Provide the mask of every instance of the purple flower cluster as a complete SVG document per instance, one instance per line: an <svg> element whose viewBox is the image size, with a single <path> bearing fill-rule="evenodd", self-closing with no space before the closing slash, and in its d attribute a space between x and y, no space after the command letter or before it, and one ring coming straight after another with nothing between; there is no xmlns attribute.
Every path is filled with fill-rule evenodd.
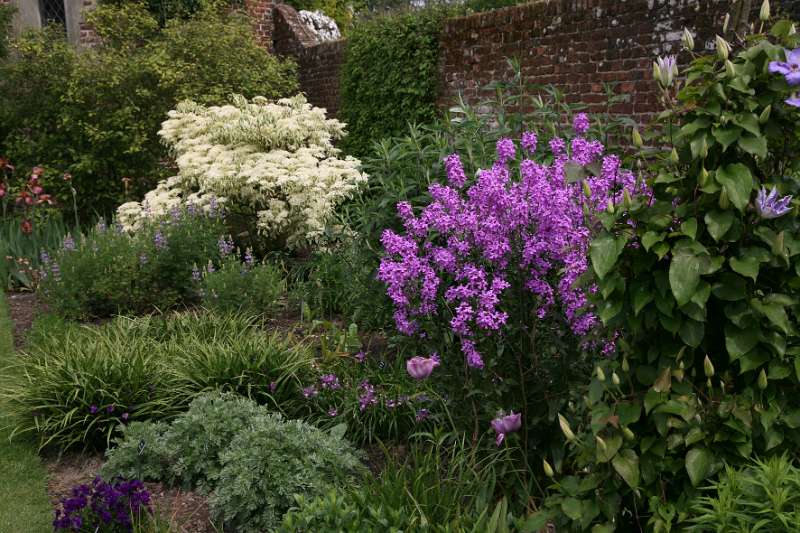
<svg viewBox="0 0 800 533"><path fill-rule="evenodd" d="M70 497L61 500L55 512L54 531L132 531L135 518L142 513L151 513L150 495L141 481L118 479L110 483L104 481L98 477L90 485L80 485L73 488Z"/></svg>
<svg viewBox="0 0 800 533"><path fill-rule="evenodd" d="M360 384L360 388L365 392L359 397L359 406L361 411L364 411L368 406L377 404L378 402L375 387L366 380L365 380Z"/></svg>
<svg viewBox="0 0 800 533"><path fill-rule="evenodd" d="M232 253L235 247L231 237L229 236L222 236L218 241L218 246L219 252L222 257L226 257Z"/></svg>
<svg viewBox="0 0 800 533"><path fill-rule="evenodd" d="M157 250L164 250L167 246L167 240L163 233L159 230L154 233L154 245Z"/></svg>
<svg viewBox="0 0 800 533"><path fill-rule="evenodd" d="M323 389L336 390L342 388L338 378L335 374L330 373L328 374L323 374L320 378L321 385Z"/></svg>
<svg viewBox="0 0 800 533"><path fill-rule="evenodd" d="M76 245L75 241L69 232L63 240L63 249L66 251L72 251L76 250Z"/></svg>
<svg viewBox="0 0 800 533"><path fill-rule="evenodd" d="M508 290L511 286L522 287L534 298L537 316L543 318L560 308L574 333L580 336L587 334L597 325L597 319L591 311L584 288L579 286L578 279L588 268L587 253L591 235L583 209L597 213L623 201L623 190L634 196L645 191L631 173L621 169L619 159L612 155L604 156L603 144L580 135L588 129L588 117L578 115L575 120L576 136L569 145L561 138L553 138L549 144L555 160L547 166L525 158L512 167L509 163L517 156L514 144L509 138L497 142L497 160L491 168L479 171L475 183L465 188L464 170L457 154L450 155L445 161L449 185L434 184L428 189L433 201L415 216L410 204L402 202L396 206L406 232L402 235L387 229L381 237L386 254L379 267L378 279L384 282L395 307L394 318L398 330L405 335L425 334L425 322L435 326L445 321L459 340L467 365L483 369L484 363L478 344L479 339L487 339L501 330L510 319L507 300L517 295ZM601 175L588 177L585 184L567 182L564 167L570 161L583 165L601 161ZM535 134L523 133L523 147L528 154L535 150L537 141Z"/></svg>

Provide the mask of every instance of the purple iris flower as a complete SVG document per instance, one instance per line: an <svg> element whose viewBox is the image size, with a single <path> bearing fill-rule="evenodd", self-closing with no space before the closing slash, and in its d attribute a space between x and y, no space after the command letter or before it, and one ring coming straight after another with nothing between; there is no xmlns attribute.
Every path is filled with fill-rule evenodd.
<svg viewBox="0 0 800 533"><path fill-rule="evenodd" d="M320 379L321 384L324 389L336 390L342 387L337 376L331 373L332 374L326 374L321 376Z"/></svg>
<svg viewBox="0 0 800 533"><path fill-rule="evenodd" d="M774 187L768 194L765 187L762 186L757 196L755 205L758 215L764 219L772 219L780 217L788 213L791 209L790 204L792 198L791 194L778 199L778 190Z"/></svg>
<svg viewBox="0 0 800 533"><path fill-rule="evenodd" d="M800 85L800 48L793 50L786 50L786 62L774 61L769 63L769 72L775 74L780 74L784 76L788 84L793 86Z"/></svg>
<svg viewBox="0 0 800 533"><path fill-rule="evenodd" d="M316 387L314 385L303 388L302 393L305 398L310 398L318 395L318 391Z"/></svg>
<svg viewBox="0 0 800 533"><path fill-rule="evenodd" d="M407 360L407 371L414 379L421 380L430 376L435 367L439 366L439 360L437 356L426 358L417 356Z"/></svg>
<svg viewBox="0 0 800 533"><path fill-rule="evenodd" d="M366 352L362 350L363 351L358 352L355 357L356 359L359 363L363 363L365 360L367 356Z"/></svg>
<svg viewBox="0 0 800 533"><path fill-rule="evenodd" d="M417 411L415 419L417 423L423 421L429 417L430 413L430 411L426 408L422 408Z"/></svg>
<svg viewBox="0 0 800 533"><path fill-rule="evenodd" d="M338 409L334 407L333 407L328 410L328 415L331 417L336 417L338 414Z"/></svg>
<svg viewBox="0 0 800 533"><path fill-rule="evenodd" d="M497 434L496 441L497 446L500 446L505 439L507 434L515 432L519 430L521 426L521 413L514 414L512 410L510 414L502 417L498 417L491 421L491 425Z"/></svg>

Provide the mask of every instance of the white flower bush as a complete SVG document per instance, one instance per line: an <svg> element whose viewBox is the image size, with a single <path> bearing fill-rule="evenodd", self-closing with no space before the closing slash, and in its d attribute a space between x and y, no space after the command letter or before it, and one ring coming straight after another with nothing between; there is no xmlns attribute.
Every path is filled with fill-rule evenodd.
<svg viewBox="0 0 800 533"><path fill-rule="evenodd" d="M254 224L261 235L270 240L284 241L288 247L299 247L317 241L332 218L337 205L352 195L367 178L360 170L360 161L351 157L342 158L332 142L344 136L344 123L326 118L324 109L311 106L302 94L272 103L260 96L248 101L242 96L233 96L231 105L206 107L190 101L183 102L170 112L158 135L173 149L179 171L178 175L159 183L155 190L148 192L143 201L126 203L118 208L118 219L125 229L135 230L144 218L164 215L175 207L184 205L207 210L224 203L227 209L252 216Z"/></svg>

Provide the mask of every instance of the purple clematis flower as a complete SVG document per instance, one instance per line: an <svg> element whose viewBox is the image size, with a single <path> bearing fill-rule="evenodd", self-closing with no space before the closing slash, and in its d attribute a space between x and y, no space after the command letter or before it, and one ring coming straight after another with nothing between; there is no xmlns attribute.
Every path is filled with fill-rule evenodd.
<svg viewBox="0 0 800 533"><path fill-rule="evenodd" d="M774 187L768 194L765 187L762 187L757 195L755 207L759 216L764 219L772 219L780 217L791 211L790 203L793 196L789 195L778 199L778 190Z"/></svg>
<svg viewBox="0 0 800 533"><path fill-rule="evenodd" d="M769 63L769 72L775 74L780 74L784 76L788 84L793 86L800 85L800 48L793 50L786 50L786 62L774 61Z"/></svg>
<svg viewBox="0 0 800 533"><path fill-rule="evenodd" d="M795 95L795 96L785 100L785 103L791 106L798 107L800 107L800 96Z"/></svg>
<svg viewBox="0 0 800 533"><path fill-rule="evenodd" d="M409 374L412 377L419 380L429 377L435 367L440 365L438 357L434 355L434 356L427 358L417 356L412 358L407 361L407 370Z"/></svg>
<svg viewBox="0 0 800 533"><path fill-rule="evenodd" d="M510 414L502 417L498 417L491 421L491 425L497 434L496 441L498 447L504 441L507 434L515 432L519 430L521 426L521 413L514 414L512 410Z"/></svg>

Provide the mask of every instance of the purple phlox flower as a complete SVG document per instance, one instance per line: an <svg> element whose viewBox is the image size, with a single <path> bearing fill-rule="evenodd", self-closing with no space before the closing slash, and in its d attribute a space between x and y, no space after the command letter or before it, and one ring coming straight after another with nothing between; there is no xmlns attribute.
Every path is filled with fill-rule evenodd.
<svg viewBox="0 0 800 533"><path fill-rule="evenodd" d="M579 135L583 135L589 130L590 126L590 122L588 116L584 113L579 113L575 115L573 122L573 130Z"/></svg>
<svg viewBox="0 0 800 533"><path fill-rule="evenodd" d="M302 393L305 398L310 398L314 397L318 395L318 391L315 385L311 385L302 389Z"/></svg>
<svg viewBox="0 0 800 533"><path fill-rule="evenodd" d="M181 217L181 212L178 206L173 206L170 210L169 214L172 221L179 221Z"/></svg>
<svg viewBox="0 0 800 533"><path fill-rule="evenodd" d="M453 187L459 188L463 187L466 182L466 177L460 158L457 154L452 154L445 159L445 168L449 184Z"/></svg>
<svg viewBox="0 0 800 533"><path fill-rule="evenodd" d="M329 409L327 413L330 417L336 417L338 414L338 409L335 407L333 407Z"/></svg>
<svg viewBox="0 0 800 533"><path fill-rule="evenodd" d="M773 187L768 194L766 188L762 186L757 195L755 206L757 212L760 217L764 219L772 219L780 217L791 211L790 203L793 196L790 195L779 198L777 188Z"/></svg>
<svg viewBox="0 0 800 533"><path fill-rule="evenodd" d="M774 61L770 62L768 67L770 73L783 75L789 85L795 86L800 85L800 48L793 50L786 50L786 62Z"/></svg>
<svg viewBox="0 0 800 533"><path fill-rule="evenodd" d="M63 240L63 244L62 245L64 250L69 251L74 251L76 248L76 244L72 236L68 233L64 238Z"/></svg>
<svg viewBox="0 0 800 533"><path fill-rule="evenodd" d="M504 164L509 161L514 159L516 155L516 148L513 141L508 138L502 138L497 141L496 145L496 149L498 157L498 163Z"/></svg>
<svg viewBox="0 0 800 533"><path fill-rule="evenodd" d="M504 441L507 434L515 432L519 430L521 426L521 413L514 414L512 410L509 415L503 416L499 416L491 421L491 426L496 433L496 445L499 446Z"/></svg>
<svg viewBox="0 0 800 533"><path fill-rule="evenodd" d="M154 244L157 250L161 250L165 249L167 245L167 239L160 230L157 230L154 235Z"/></svg>
<svg viewBox="0 0 800 533"><path fill-rule="evenodd" d="M99 408L95 405L91 405L89 408L89 413L92 414L96 414L99 410Z"/></svg>
<svg viewBox="0 0 800 533"><path fill-rule="evenodd" d="M438 356L425 358L420 356L415 356L408 360L406 365L408 373L415 379L420 380L425 379L430 376L434 368L440 364Z"/></svg>
<svg viewBox="0 0 800 533"><path fill-rule="evenodd" d="M221 236L218 242L218 246L219 252L222 257L226 257L231 254L234 249L234 244L230 236Z"/></svg>
<svg viewBox="0 0 800 533"><path fill-rule="evenodd" d="M429 417L430 413L430 411L426 408L422 408L418 410L417 410L415 418L416 422L420 422L423 421Z"/></svg>
<svg viewBox="0 0 800 533"><path fill-rule="evenodd" d="M338 378L335 374L331 373L329 374L325 374L320 377L321 386L324 389L336 390L342 388Z"/></svg>
<svg viewBox="0 0 800 533"><path fill-rule="evenodd" d="M529 154L533 154L536 150L538 142L538 139L536 133L531 131L527 131L522 134L521 141L522 146Z"/></svg>

